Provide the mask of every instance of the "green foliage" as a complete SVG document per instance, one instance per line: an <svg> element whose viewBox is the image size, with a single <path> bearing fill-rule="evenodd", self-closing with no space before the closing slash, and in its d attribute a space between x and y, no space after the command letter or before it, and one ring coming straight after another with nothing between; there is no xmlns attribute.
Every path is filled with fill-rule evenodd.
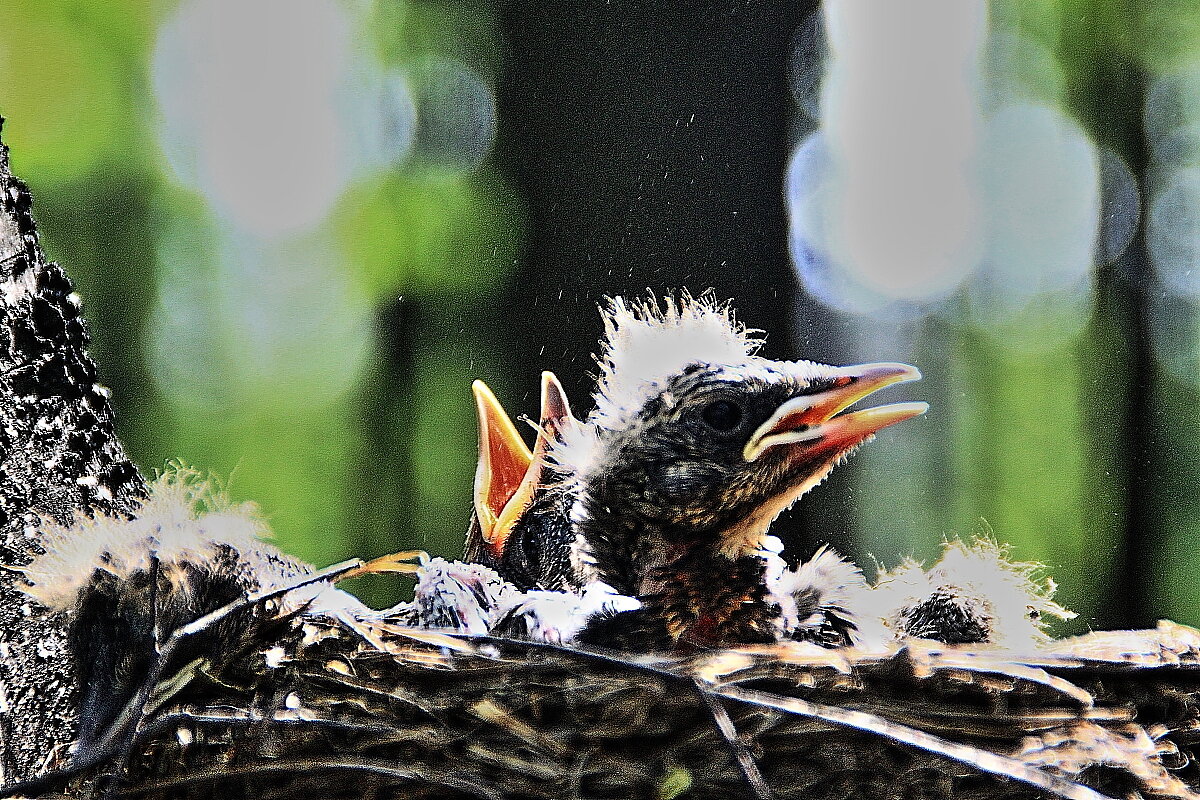
<svg viewBox="0 0 1200 800"><path fill-rule="evenodd" d="M491 169L415 156L357 172L328 218L313 229L264 238L242 230L196 187L182 188L163 154L194 170L179 142L162 142L161 109L151 98L151 55L162 25L194 0L148 4L126 0L81 4L60 0L16 0L0 5L0 106L16 172L31 182L48 249L81 284L104 378L113 387L123 437L145 470L177 457L228 479L232 495L260 503L283 548L315 563L415 544L443 553L459 548L469 506L475 435L469 391L471 348L452 341L397 341L386 314L401 293L419 305L426 296L447 315L498 290L514 265L522 217L516 199ZM381 1L373 4L337 4L379 57L364 69L417 69L417 115L426 96L437 96L438 71L418 67L432 57L455 60L461 74L490 76L498 67L495 28L487 7ZM494 110L475 127L484 153L491 142ZM399 374L389 365L397 350L414 358L412 372ZM237 124L198 118L194 124Z"/></svg>
<svg viewBox="0 0 1200 800"><path fill-rule="evenodd" d="M659 800L673 800L684 795L692 786L693 780L691 772L687 769L682 767L675 767L664 776L659 786L658 794Z"/></svg>
<svg viewBox="0 0 1200 800"><path fill-rule="evenodd" d="M369 295L381 300L410 292L459 295L465 299L496 291L516 264L517 242L514 233L521 228L517 201L493 172L465 173L439 168L424 168L395 173L355 188L338 213L337 229L347 255L347 268Z"/></svg>

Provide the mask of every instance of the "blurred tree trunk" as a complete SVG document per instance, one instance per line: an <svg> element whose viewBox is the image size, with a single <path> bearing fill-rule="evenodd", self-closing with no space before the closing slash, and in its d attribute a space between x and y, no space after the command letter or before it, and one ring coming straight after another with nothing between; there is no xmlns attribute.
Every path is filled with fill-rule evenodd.
<svg viewBox="0 0 1200 800"><path fill-rule="evenodd" d="M505 303L512 364L534 385L533 364L558 371L572 397L582 397L588 386L582 354L594 351L599 329L594 303L602 294L714 288L720 297L733 297L745 322L772 332L771 353L796 356L785 334L798 289L787 251L787 220L781 184L789 152L791 100L787 74L794 33L817 3L732 0L664 4L596 1L591 3L509 2L501 19L509 49L500 90L500 164L528 202L529 227L524 259Z"/></svg>
<svg viewBox="0 0 1200 800"><path fill-rule="evenodd" d="M1097 311L1080 350L1087 423L1091 446L1090 455L1097 486L1112 487L1108 495L1097 490L1092 508L1124 511L1123 525L1118 525L1116 568L1109 580L1095 587L1102 617L1096 621L1103 627L1142 627L1175 611L1154 600L1155 588L1146 578L1160 559L1164 535L1170 535L1171 520L1158 514L1158 478L1194 480L1194 463L1167 470L1162 447L1168 434L1154 408L1165 399L1156 380L1150 333L1148 294L1154 281L1146 245L1143 213L1132 242L1115 263L1098 263ZM1074 0L1064 5L1062 59L1068 75L1069 103L1099 147L1114 154L1132 171L1144 209L1146 201L1148 160L1144 139L1147 76L1128 45L1130 31L1140 30L1147 7L1133 0ZM1102 185L1102 237L1112 216L1130 212L1107 207L1114 195L1113 186ZM1095 531L1111 526L1111 518L1096 520Z"/></svg>

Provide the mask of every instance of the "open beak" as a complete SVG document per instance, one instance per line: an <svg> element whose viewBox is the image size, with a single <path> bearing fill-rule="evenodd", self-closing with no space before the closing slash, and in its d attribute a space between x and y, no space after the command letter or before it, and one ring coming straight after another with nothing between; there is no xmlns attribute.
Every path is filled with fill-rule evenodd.
<svg viewBox="0 0 1200 800"><path fill-rule="evenodd" d="M475 479L474 501L479 533L488 552L496 560L503 554L509 535L532 503L537 489L548 481L548 454L551 444L560 437L567 426L576 424L561 384L553 373L547 371L542 373L541 408L537 438L532 452L527 448L512 422L488 387L480 380L473 384L480 431L480 456Z"/></svg>
<svg viewBox="0 0 1200 800"><path fill-rule="evenodd" d="M477 379L472 385L476 407L479 430L479 455L474 486L474 510L484 545L492 556L498 558L503 550L503 541L497 541L493 536L499 516L522 482L532 460L532 455L513 423L489 387Z"/></svg>
<svg viewBox="0 0 1200 800"><path fill-rule="evenodd" d="M839 413L858 401L884 387L897 383L917 380L922 376L915 367L898 363L877 363L837 368L833 374L833 386L820 392L795 397L782 404L751 436L743 451L746 461L754 461L770 448L782 445L796 446L800 457L834 457L862 443L877 431L924 413L928 408L928 403L916 402L888 404L843 414Z"/></svg>

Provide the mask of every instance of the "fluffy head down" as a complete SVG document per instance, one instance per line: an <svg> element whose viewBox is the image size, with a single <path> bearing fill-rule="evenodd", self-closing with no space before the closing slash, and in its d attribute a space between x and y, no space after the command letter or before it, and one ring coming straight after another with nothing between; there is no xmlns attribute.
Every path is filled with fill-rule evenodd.
<svg viewBox="0 0 1200 800"><path fill-rule="evenodd" d="M852 562L843 557L828 545L822 545L809 560L801 563L793 570L789 570L780 577L780 590L796 598L801 613L826 608L843 610L858 615L862 597L868 588L861 570Z"/></svg>
<svg viewBox="0 0 1200 800"><path fill-rule="evenodd" d="M780 574L776 586L784 609L786 634L791 638L820 643L824 646L842 646L848 644L860 644L865 640L878 640L881 636L872 625L872 615L868 614L870 589L860 569L829 546L825 545L818 549L810 559ZM789 612L795 619L787 619Z"/></svg>
<svg viewBox="0 0 1200 800"><path fill-rule="evenodd" d="M62 526L49 519L43 520L41 541L45 551L22 570L28 583L22 590L49 608L63 610L73 606L81 589L91 581L94 571L106 571L120 578L139 571L149 571L153 557L166 566L187 562L208 562L223 550L231 549L246 554L267 547L260 539L270 533L253 503L234 504L213 482L182 466L172 465L152 483L149 495L133 519L100 515L78 518L69 526Z"/></svg>
<svg viewBox="0 0 1200 800"><path fill-rule="evenodd" d="M1038 563L1013 561L1009 556L1010 547L987 536L980 536L972 541L953 540L945 543L941 559L927 570L913 559L908 559L894 570L880 570L874 591L877 608L894 635L902 637L907 635L950 640L938 626L966 624L982 633L983 638L975 640L1019 651L1035 650L1049 640L1044 631L1051 618L1070 619L1074 614L1052 600L1057 585L1049 577L1038 577L1044 567Z"/></svg>
<svg viewBox="0 0 1200 800"><path fill-rule="evenodd" d="M586 474L598 447L597 428L615 430L627 424L651 398L663 390L671 378L697 362L720 366L745 367L754 361L763 340L736 320L730 304L717 302L710 294L696 298L685 291L678 296L629 302L620 297L608 298L601 308L604 330L601 353L597 358L600 371L594 399L596 404L585 425L572 426L563 432L563 440L553 449L552 457L565 471Z"/></svg>
<svg viewBox="0 0 1200 800"><path fill-rule="evenodd" d="M603 311L605 337L599 361L600 373L596 397L596 409L589 418L601 427L615 428L664 388L669 379L695 363L732 366L746 365L763 342L737 321L730 305L718 303L708 294L697 299L684 292L679 298L666 297L661 305L654 299L629 303L619 297L609 299Z"/></svg>

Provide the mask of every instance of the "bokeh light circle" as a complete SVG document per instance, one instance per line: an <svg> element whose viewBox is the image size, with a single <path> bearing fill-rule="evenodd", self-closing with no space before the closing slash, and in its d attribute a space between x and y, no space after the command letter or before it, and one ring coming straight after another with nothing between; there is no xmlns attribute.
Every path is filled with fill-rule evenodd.
<svg viewBox="0 0 1200 800"><path fill-rule="evenodd" d="M438 56L427 58L409 68L409 80L416 95L417 110L416 153L420 158L437 164L466 169L474 168L481 164L491 150L495 140L497 121L496 99L491 89L478 73L459 60Z"/></svg>
<svg viewBox="0 0 1200 800"><path fill-rule="evenodd" d="M321 233L267 242L231 232L216 221L182 217L162 233L158 250L160 293L148 329L148 354L159 392L176 406L202 408L207 412L268 404L279 414L290 408L314 409L338 399L360 378L370 340L370 308L337 265L341 260L335 244Z"/></svg>
<svg viewBox="0 0 1200 800"><path fill-rule="evenodd" d="M300 4L285 0L186 0L161 29L153 57L152 81L161 116L160 138L170 166L180 181L202 193L221 217L258 236L280 236L311 228L324 219L353 173L351 121L342 118L340 98L353 62L353 30L344 9L335 0L309 0Z"/></svg>
<svg viewBox="0 0 1200 800"><path fill-rule="evenodd" d="M1152 195L1148 209L1146 240L1154 269L1159 279L1169 291L1194 299L1200 298L1200 167L1178 167L1166 173Z"/></svg>
<svg viewBox="0 0 1200 800"><path fill-rule="evenodd" d="M980 158L981 196L984 200L987 240L983 265L967 286L967 307L973 323L1000 334L1002 340L1017 348L1044 348L1075 338L1090 317L1094 283L1094 258L1100 222L1100 180L1097 151L1084 131L1058 109L1034 103L1012 103L1001 108L988 119Z"/></svg>

